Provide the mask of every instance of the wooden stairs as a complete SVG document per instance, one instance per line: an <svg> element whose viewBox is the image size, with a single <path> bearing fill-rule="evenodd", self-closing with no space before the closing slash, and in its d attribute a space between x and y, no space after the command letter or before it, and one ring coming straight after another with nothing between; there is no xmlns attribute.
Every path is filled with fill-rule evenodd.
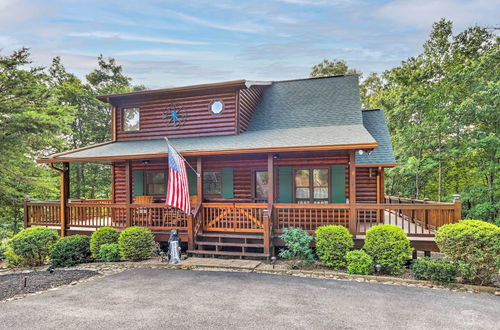
<svg viewBox="0 0 500 330"><path fill-rule="evenodd" d="M265 253L264 244L264 237L263 233L230 232L199 232L195 240L195 249L186 251L189 255L228 256L233 256L259 258L269 258L271 254Z"/></svg>

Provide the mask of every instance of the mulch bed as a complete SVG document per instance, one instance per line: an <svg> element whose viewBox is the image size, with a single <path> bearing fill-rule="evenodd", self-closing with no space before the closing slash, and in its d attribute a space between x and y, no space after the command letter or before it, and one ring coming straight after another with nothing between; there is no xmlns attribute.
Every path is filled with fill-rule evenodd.
<svg viewBox="0 0 500 330"><path fill-rule="evenodd" d="M88 270L59 270L55 269L52 273L46 270L40 271L20 272L0 275L0 301L4 300L17 295L37 292L60 286L69 284L76 281L94 276L100 273Z"/></svg>

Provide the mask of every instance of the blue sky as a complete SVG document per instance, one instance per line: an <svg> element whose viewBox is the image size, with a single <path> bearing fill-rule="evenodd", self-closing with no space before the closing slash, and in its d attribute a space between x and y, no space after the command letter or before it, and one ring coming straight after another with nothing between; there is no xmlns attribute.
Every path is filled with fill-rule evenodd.
<svg viewBox="0 0 500 330"><path fill-rule="evenodd" d="M135 84L143 84L150 88L168 87L236 79L275 80L307 77L313 65L325 58L345 59L349 65L366 73L383 71L399 64L402 60L419 53L433 22L442 17L454 20L456 32L474 24L494 26L500 22L500 0L374 0L309 0L227 1L205 0L163 1L66 1L0 0L0 47L2 56L21 46L30 47L36 65L49 65L53 56L60 56L68 70L82 77L96 66L96 58L100 53L116 58Z"/></svg>

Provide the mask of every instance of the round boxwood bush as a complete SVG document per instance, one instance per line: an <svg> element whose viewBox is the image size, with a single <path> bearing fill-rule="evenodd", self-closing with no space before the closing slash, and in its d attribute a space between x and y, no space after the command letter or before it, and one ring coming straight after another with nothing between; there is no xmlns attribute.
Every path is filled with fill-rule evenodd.
<svg viewBox="0 0 500 330"><path fill-rule="evenodd" d="M316 252L320 260L326 265L336 269L346 265L346 259L345 257L348 251L353 248L354 244L352 236L349 232L348 229L343 226L331 225L318 227L315 232L316 248Z"/></svg>
<svg viewBox="0 0 500 330"><path fill-rule="evenodd" d="M100 259L106 262L115 262L120 261L120 255L119 248L118 244L103 244L100 249L99 256L100 254Z"/></svg>
<svg viewBox="0 0 500 330"><path fill-rule="evenodd" d="M50 254L54 245L59 239L58 234L56 230L43 227L33 227L25 229L12 237L12 238L9 242L5 254L9 263L13 264L16 266L37 266L42 265Z"/></svg>
<svg viewBox="0 0 500 330"><path fill-rule="evenodd" d="M367 275L371 273L373 269L373 260L364 250L360 250L349 251L346 255L347 267L347 272L350 274L354 274Z"/></svg>
<svg viewBox="0 0 500 330"><path fill-rule="evenodd" d="M134 226L125 229L121 233L118 240L118 243L121 257L124 259L136 261L147 259L151 256L154 243L154 236L150 230L142 227Z"/></svg>
<svg viewBox="0 0 500 330"><path fill-rule="evenodd" d="M116 229L109 227L103 227L98 229L91 235L90 246L91 254L93 258L99 258L99 254L101 245L106 244L114 244L118 243L119 234Z"/></svg>
<svg viewBox="0 0 500 330"><path fill-rule="evenodd" d="M51 253L51 262L54 267L68 267L88 261L90 258L90 237L83 235L74 235L62 238L55 244L53 249Z"/></svg>
<svg viewBox="0 0 500 330"><path fill-rule="evenodd" d="M372 227L367 231L364 246L363 248L372 259L375 264L380 264L382 267L382 271L389 274L399 274L409 258L413 250L410 245L410 242L403 230L397 226L385 224L387 225L377 225Z"/></svg>
<svg viewBox="0 0 500 330"><path fill-rule="evenodd" d="M450 283L455 281L456 275L456 267L442 259L438 259L425 257L423 258L419 258L413 261L411 268L415 273L416 279L437 281L443 283Z"/></svg>
<svg viewBox="0 0 500 330"><path fill-rule="evenodd" d="M500 227L480 220L463 220L457 223L445 225L441 227L436 231L435 240L440 251L456 265L458 275L466 281L477 284L486 284L491 282L492 276L498 273L500 269Z"/></svg>

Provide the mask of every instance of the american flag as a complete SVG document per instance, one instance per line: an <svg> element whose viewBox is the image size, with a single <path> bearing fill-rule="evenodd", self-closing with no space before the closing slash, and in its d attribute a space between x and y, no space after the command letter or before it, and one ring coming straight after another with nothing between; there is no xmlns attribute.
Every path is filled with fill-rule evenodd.
<svg viewBox="0 0 500 330"><path fill-rule="evenodd" d="M169 170L166 200L166 204L180 209L189 215L191 210L189 195L189 188L185 164L184 160L179 155L169 143L168 146L168 164Z"/></svg>

